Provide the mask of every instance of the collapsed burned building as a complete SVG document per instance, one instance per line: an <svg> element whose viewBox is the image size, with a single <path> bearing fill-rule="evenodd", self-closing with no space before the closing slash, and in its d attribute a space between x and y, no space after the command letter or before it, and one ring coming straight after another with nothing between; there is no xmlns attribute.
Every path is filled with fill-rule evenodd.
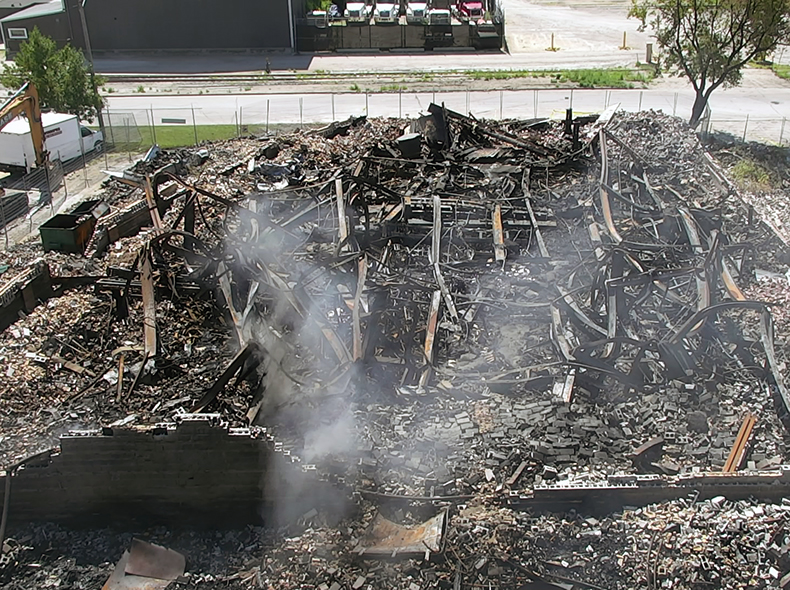
<svg viewBox="0 0 790 590"><path fill-rule="evenodd" d="M434 105L418 121L352 119L318 130L208 144L192 150L156 153L109 181L101 197L111 211L99 217L84 257L25 244L4 253L6 329L0 339L5 384L1 398L5 520L27 540L10 535L3 561L8 581L20 587L37 579L28 567L36 545L70 536L29 520L133 527L151 524L262 527L233 537L243 556L209 567L186 542L184 552L207 570L172 583L198 587L355 588L684 588L788 585L786 518L788 395L784 384L786 317L770 310L786 294L786 238L779 226L750 204L682 122L659 113L606 113L557 121L479 121Z"/></svg>

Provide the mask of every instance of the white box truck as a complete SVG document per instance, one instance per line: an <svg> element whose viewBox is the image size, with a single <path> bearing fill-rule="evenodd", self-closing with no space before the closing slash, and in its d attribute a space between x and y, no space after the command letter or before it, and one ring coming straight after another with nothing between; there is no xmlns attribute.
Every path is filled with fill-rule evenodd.
<svg viewBox="0 0 790 590"><path fill-rule="evenodd" d="M60 160L62 163L92 151L100 151L103 147L103 137L101 131L93 131L82 125L76 115L57 113L41 113L45 140L45 148L48 152L50 161ZM27 173L35 164L36 159L28 120L23 117L17 117L0 130L0 167L10 171L24 169Z"/></svg>

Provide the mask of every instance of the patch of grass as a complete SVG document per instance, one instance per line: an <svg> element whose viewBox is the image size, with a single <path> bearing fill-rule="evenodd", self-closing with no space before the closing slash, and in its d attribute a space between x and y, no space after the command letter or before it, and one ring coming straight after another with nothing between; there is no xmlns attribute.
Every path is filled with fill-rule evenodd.
<svg viewBox="0 0 790 590"><path fill-rule="evenodd" d="M750 158L744 158L732 166L729 170L730 176L745 188L751 190L761 190L766 191L771 189L773 185L771 174L769 170L757 161Z"/></svg>
<svg viewBox="0 0 790 590"><path fill-rule="evenodd" d="M107 93L111 94L116 92L116 90L115 89L111 87L107 87L106 90Z"/></svg>
<svg viewBox="0 0 790 590"><path fill-rule="evenodd" d="M403 85L395 84L391 84L389 85L385 85L380 87L380 92L397 92L407 90L407 86Z"/></svg>
<svg viewBox="0 0 790 590"><path fill-rule="evenodd" d="M361 87L357 84L356 83L350 86L350 90L353 92L359 92L361 91Z"/></svg>
<svg viewBox="0 0 790 590"><path fill-rule="evenodd" d="M642 84L647 84L652 78L649 72L641 71L636 71L629 69L614 68L601 70L593 69L571 70L562 70L562 80L578 83L581 88L607 87L614 88L634 88L634 82Z"/></svg>
<svg viewBox="0 0 790 590"><path fill-rule="evenodd" d="M784 79L790 79L790 65L774 64L772 66L772 70L777 77Z"/></svg>
<svg viewBox="0 0 790 590"><path fill-rule="evenodd" d="M145 89L143 85L141 85L137 87L136 92L139 93L145 93Z"/></svg>
<svg viewBox="0 0 790 590"><path fill-rule="evenodd" d="M467 73L467 74L471 79L478 80L484 80L488 81L493 80L503 80L528 77L533 77L533 72L528 70L503 70L481 71L474 70ZM535 74L534 77L540 77L540 74Z"/></svg>
<svg viewBox="0 0 790 590"><path fill-rule="evenodd" d="M470 78L478 80L504 80L520 78L550 78L552 83L565 82L575 83L584 88L604 87L611 88L633 88L635 83L646 84L652 80L654 76L652 68L648 68L636 70L624 68L612 68L608 69L587 69L551 71L513 70L473 71L467 72Z"/></svg>
<svg viewBox="0 0 790 590"><path fill-rule="evenodd" d="M233 124L215 125L200 125L196 127L188 125L170 125L156 126L154 131L148 126L141 126L127 129L123 127L113 126L112 135L116 141L113 147L113 151L138 151L156 143L163 148L174 148L195 145L195 132L197 131L198 142L223 140L237 137L237 126ZM242 135L261 134L265 132L265 125L243 125ZM132 140L127 143L123 140L127 137ZM274 130L275 126L270 124L270 130Z"/></svg>
<svg viewBox="0 0 790 590"><path fill-rule="evenodd" d="M433 81L435 77L433 74L429 73L423 73L419 76L419 80L425 82L429 82Z"/></svg>

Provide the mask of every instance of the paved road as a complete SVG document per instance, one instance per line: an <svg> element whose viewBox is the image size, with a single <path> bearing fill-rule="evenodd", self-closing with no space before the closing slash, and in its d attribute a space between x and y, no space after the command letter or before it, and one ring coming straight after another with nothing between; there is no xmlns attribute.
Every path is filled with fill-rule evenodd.
<svg viewBox="0 0 790 590"><path fill-rule="evenodd" d="M618 103L628 111L655 109L683 117L689 116L694 96L690 88L658 88L643 90L554 89L503 91L369 94L264 94L181 96L109 96L107 102L111 112L133 112L138 125L148 125L152 113L156 125L163 125L162 119L182 119L191 125L193 108L197 125L236 123L239 117L245 124L257 124L268 123L308 124L327 122L367 113L371 116L412 117L425 110L432 101L443 102L451 109L488 118L508 117L521 118L541 117L562 113L570 106L577 112L598 112L610 104ZM747 113L749 117L748 138L778 142L781 133L786 142L790 137L790 127L782 134L782 118L790 118L790 87L770 88L734 88L715 92L711 100L714 128L742 134Z"/></svg>
<svg viewBox="0 0 790 590"><path fill-rule="evenodd" d="M308 54L291 55L282 52L238 54L209 53L197 55L147 55L143 54L102 56L95 57L96 70L103 74L181 74L262 73L268 58L274 71L320 71L340 73L374 72L436 72L454 70L543 69L570 69L602 67L633 66L637 60L645 61L645 47L634 45L632 50L622 51L614 45L608 49L570 49L566 46L556 52L539 50L516 54L496 51L480 52L462 51L346 53L316 55Z"/></svg>

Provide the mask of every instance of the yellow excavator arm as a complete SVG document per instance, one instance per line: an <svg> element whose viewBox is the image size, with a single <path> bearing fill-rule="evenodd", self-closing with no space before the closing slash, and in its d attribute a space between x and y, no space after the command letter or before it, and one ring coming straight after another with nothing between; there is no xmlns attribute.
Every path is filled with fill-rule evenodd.
<svg viewBox="0 0 790 590"><path fill-rule="evenodd" d="M33 83L29 82L24 85L0 107L0 130L20 114L25 113L31 129L31 136L36 157L36 166L45 165L48 159L48 154L45 148L43 127L39 99L37 89Z"/></svg>

